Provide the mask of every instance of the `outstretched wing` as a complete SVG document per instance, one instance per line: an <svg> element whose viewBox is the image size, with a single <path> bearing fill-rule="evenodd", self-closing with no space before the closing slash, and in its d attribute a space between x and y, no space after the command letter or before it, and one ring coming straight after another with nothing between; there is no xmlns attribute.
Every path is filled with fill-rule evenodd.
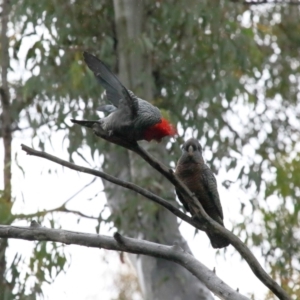
<svg viewBox="0 0 300 300"><path fill-rule="evenodd" d="M94 74L97 79L101 85L105 88L107 97L108 99L114 106L119 107L120 102L123 98L124 105L127 106L132 117L133 117L137 114L138 106L138 101L136 97L132 97L131 93L125 88L119 80L106 66L103 62L93 55L86 52L83 53L85 62L90 69Z"/></svg>

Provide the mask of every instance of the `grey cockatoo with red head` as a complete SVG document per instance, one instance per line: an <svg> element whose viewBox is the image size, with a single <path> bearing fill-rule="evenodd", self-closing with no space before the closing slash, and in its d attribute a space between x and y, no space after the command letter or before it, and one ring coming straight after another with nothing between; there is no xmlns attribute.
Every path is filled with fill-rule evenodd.
<svg viewBox="0 0 300 300"><path fill-rule="evenodd" d="M154 140L159 141L166 136L174 136L176 133L176 129L167 120L163 118L159 109L151 104L147 101L139 98L133 94L130 90L126 89L114 74L106 66L103 62L91 54L84 52L84 59L87 65L93 72L99 83L105 88L107 98L111 104L101 106L99 110L109 114L105 117L97 121L75 120L70 120L73 122L88 127L92 127L96 122L110 135L118 136L124 139L135 141L144 140L149 141Z"/></svg>

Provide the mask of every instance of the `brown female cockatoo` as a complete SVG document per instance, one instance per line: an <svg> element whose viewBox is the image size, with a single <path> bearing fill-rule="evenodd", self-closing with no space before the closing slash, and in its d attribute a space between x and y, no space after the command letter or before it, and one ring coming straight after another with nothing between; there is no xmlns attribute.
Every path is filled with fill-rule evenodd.
<svg viewBox="0 0 300 300"><path fill-rule="evenodd" d="M210 217L224 227L223 220L223 212L217 188L217 183L214 175L210 168L205 164L202 155L202 147L196 139L192 138L184 143L182 147L183 152L177 164L175 173L177 176L189 189L195 195L205 211ZM222 248L228 246L229 242L222 236L216 233L210 232L208 229L207 234L212 244L213 248ZM189 206L189 200L183 197L178 190L176 190L177 196L188 212L192 212Z"/></svg>

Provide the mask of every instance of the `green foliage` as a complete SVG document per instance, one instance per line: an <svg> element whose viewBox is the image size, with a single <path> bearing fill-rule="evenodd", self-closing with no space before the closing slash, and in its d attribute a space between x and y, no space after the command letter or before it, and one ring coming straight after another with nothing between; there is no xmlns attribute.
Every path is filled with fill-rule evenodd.
<svg viewBox="0 0 300 300"><path fill-rule="evenodd" d="M6 225L10 224L13 218L12 217L11 213L12 203L8 202L7 201L6 197L4 195L4 191L2 190L0 190L0 218L1 224Z"/></svg>
<svg viewBox="0 0 300 300"><path fill-rule="evenodd" d="M233 224L236 232L246 237L247 244L260 248L274 276L289 286L299 268L299 184L300 180L299 137L299 33L299 8L292 6L272 6L268 8L255 10L229 1L190 1L180 2L174 1L149 1L145 9L145 31L136 41L128 41L128 50L151 53L153 77L141 79L153 81L154 97L153 102L162 109L168 111L171 120L185 129L192 129L206 146L213 151L213 158L208 162L216 172L221 166L236 173L241 189L247 191L248 199L241 201L241 213L244 219L241 224ZM10 39L13 56L18 61L21 52L26 50L25 67L30 75L12 83L16 96L13 113L17 124L21 117L32 129L32 134L42 148L55 132L62 131L70 142L68 149L70 156L85 144L89 145L92 156L112 150L111 146L100 142L91 132L76 126L70 126L68 119L78 116L89 119L98 118L94 110L99 104L102 91L82 61L82 52L86 50L98 55L116 71L117 49L118 41L114 21L113 1L45 1L12 1L13 9L12 20L15 30ZM39 270L38 281L49 280L62 270L65 262L52 244L55 256L41 243L34 254L37 259L31 266L33 271ZM179 155L177 143L169 149L169 159L174 162ZM134 199L131 207L125 208L126 212L136 210L136 203ZM30 46L26 46L29 38L36 39ZM230 189L231 184L228 180L224 185ZM253 222L254 216L258 216L259 223ZM251 214L245 214L245 206L250 210ZM294 290L290 287L291 294L297 297ZM0 211L5 211L5 204L0 203L3 207ZM152 205L146 209L153 211ZM56 266L56 273L51 270Z"/></svg>
<svg viewBox="0 0 300 300"><path fill-rule="evenodd" d="M52 283L56 277L60 272L64 271L65 266L67 261L64 252L64 246L59 244L54 243L42 242L38 242L35 247L33 252L33 256L31 257L29 267L31 272L26 274L26 279L34 274L36 280L40 285L44 282Z"/></svg>
<svg viewBox="0 0 300 300"><path fill-rule="evenodd" d="M43 296L42 285L45 281L49 283L53 282L57 275L65 269L66 263L66 258L63 245L58 245L55 243L37 242L34 248L28 267L27 268L27 263L24 259L22 253L16 253L14 258L9 266L7 266L7 276L8 280L4 291L1 291L0 296L7 300L33 300Z"/></svg>

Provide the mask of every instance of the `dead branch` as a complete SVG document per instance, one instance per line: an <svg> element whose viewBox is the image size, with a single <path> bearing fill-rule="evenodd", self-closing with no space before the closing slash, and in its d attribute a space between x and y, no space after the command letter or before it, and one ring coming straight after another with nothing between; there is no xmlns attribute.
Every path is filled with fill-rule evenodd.
<svg viewBox="0 0 300 300"><path fill-rule="evenodd" d="M231 300L245 300L249 299L231 288L219 278L218 278L214 272L210 270L191 255L177 245L169 246L155 243L144 240L135 239L122 236L118 233L114 233L114 238L102 235L75 232L42 227L34 221L30 227L10 226L0 225L0 238L11 238L27 240L48 241L79 245L89 247L100 248L131 253L147 255L162 258L179 264L188 270L202 282L216 295L222 299Z"/></svg>

